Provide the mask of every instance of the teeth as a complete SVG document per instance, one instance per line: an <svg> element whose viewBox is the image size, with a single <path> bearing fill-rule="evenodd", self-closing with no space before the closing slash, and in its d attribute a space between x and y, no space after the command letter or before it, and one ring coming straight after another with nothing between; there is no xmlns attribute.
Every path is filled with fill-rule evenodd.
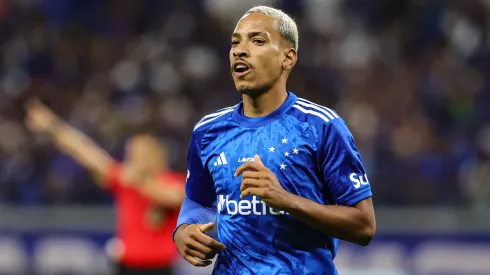
<svg viewBox="0 0 490 275"><path fill-rule="evenodd" d="M236 65L235 66L235 71L240 72L244 72L244 71L248 70L248 66L243 64L238 64Z"/></svg>

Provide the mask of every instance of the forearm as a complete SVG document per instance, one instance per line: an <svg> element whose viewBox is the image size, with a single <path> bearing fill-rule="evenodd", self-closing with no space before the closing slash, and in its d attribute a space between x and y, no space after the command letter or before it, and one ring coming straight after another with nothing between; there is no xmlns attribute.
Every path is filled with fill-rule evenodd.
<svg viewBox="0 0 490 275"><path fill-rule="evenodd" d="M182 226L183 229L185 225L194 224L205 224L211 222L215 222L217 213L217 208L215 204L207 206L201 204L186 197L183 202L179 215L177 223L176 230L174 231L174 235L177 230Z"/></svg>
<svg viewBox="0 0 490 275"><path fill-rule="evenodd" d="M367 245L371 240L374 233L372 231L373 226L368 218L358 209L354 207L334 205L323 205L302 197L291 194L291 196L283 210L312 227L332 237L361 245Z"/></svg>
<svg viewBox="0 0 490 275"><path fill-rule="evenodd" d="M145 196L161 207L165 209L175 209L181 206L183 202L185 196L185 192L181 188L170 185L172 184L164 185L156 180L150 180L149 182L143 183L142 187L140 188L140 192Z"/></svg>
<svg viewBox="0 0 490 275"><path fill-rule="evenodd" d="M74 129L66 123L58 119L48 130L48 132L59 149L70 155L80 162L86 162L83 151L86 146L95 146L94 142L84 134Z"/></svg>
<svg viewBox="0 0 490 275"><path fill-rule="evenodd" d="M105 173L112 161L112 158L95 143L91 138L80 132L61 120L57 119L48 130L48 132L59 149L74 159L78 163L97 175L101 177L105 177Z"/></svg>

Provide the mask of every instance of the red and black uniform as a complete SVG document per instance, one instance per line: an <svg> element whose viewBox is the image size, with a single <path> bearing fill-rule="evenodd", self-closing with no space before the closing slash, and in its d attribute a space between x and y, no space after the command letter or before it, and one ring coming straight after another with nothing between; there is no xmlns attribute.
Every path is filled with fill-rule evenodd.
<svg viewBox="0 0 490 275"><path fill-rule="evenodd" d="M109 188L115 196L117 224L117 237L120 239L122 246L119 252L120 256L118 265L120 275L131 274L157 274L162 275L167 274L171 274L171 270L177 258L178 252L172 240L172 233L175 228L178 216L179 210L164 210L160 208L149 199L142 195L132 187L126 186L122 183L123 166L116 162L110 169L107 180ZM174 172L166 172L159 176L161 184L175 184L183 189L185 184L185 175Z"/></svg>

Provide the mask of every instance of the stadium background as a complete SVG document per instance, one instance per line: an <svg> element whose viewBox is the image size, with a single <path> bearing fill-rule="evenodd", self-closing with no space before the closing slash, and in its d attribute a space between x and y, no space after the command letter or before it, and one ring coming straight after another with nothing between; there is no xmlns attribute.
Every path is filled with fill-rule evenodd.
<svg viewBox="0 0 490 275"><path fill-rule="evenodd" d="M240 98L233 85L228 66L229 36L237 20L246 9L257 4L270 4L283 9L296 18L300 31L299 61L289 81L289 89L300 96L337 110L350 126L363 157L374 192L379 234L368 248L361 248L342 243L337 261L341 274L466 274L490 274L490 37L490 0L397 0L303 0L236 1L232 0L43 0L0 0L0 274L103 274L109 270L108 255L113 227L113 209L110 195L98 190L89 175L72 161L57 151L41 136L33 136L23 125L22 101L33 94L46 101L62 117L92 137L117 158L122 158L122 144L133 131L143 128L156 130L172 149L172 167L185 172L185 158L192 126L202 115L236 103ZM196 270L182 262L179 274L209 274L209 269Z"/></svg>

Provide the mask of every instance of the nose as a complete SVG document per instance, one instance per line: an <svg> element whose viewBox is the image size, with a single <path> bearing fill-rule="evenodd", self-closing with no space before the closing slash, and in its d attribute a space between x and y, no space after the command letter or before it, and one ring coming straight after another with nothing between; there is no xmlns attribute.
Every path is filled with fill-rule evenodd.
<svg viewBox="0 0 490 275"><path fill-rule="evenodd" d="M249 53L248 50L245 49L241 47L239 49L238 47L234 50L233 55L236 58L244 58L249 57Z"/></svg>

